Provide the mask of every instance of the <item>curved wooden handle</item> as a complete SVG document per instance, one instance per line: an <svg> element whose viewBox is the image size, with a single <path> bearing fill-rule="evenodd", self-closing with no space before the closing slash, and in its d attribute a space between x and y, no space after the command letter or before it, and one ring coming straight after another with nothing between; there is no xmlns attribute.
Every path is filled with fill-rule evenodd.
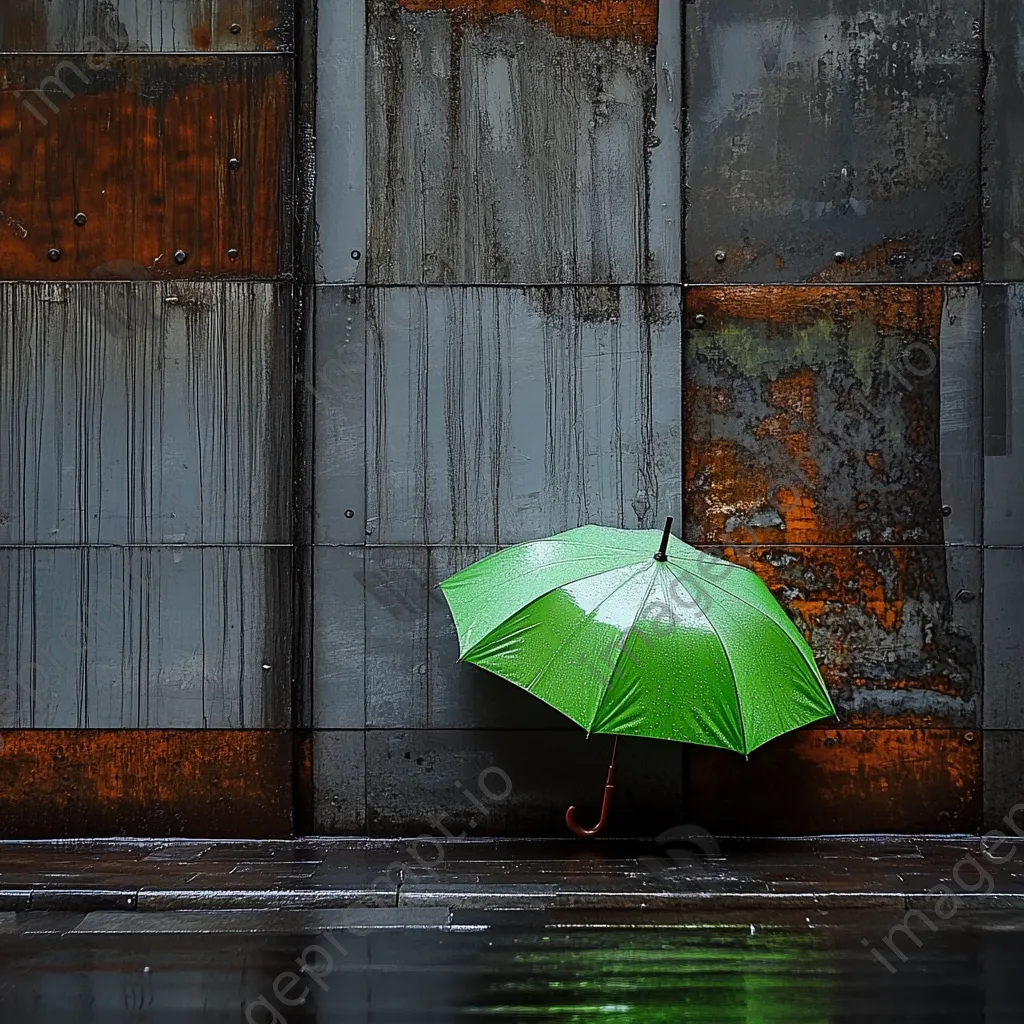
<svg viewBox="0 0 1024 1024"><path fill-rule="evenodd" d="M569 807L566 813L566 824L573 833L582 838L588 838L596 835L604 829L608 819L614 787L615 765L615 754L617 750L617 737L613 749L612 760L609 766L599 819L594 827L587 829L582 827L575 821L576 809L575 805Z"/></svg>

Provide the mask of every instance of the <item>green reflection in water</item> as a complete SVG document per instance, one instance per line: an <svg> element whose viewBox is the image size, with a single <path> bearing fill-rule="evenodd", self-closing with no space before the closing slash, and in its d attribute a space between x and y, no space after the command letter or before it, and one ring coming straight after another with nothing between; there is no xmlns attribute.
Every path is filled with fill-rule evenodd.
<svg viewBox="0 0 1024 1024"><path fill-rule="evenodd" d="M833 976L828 949L813 934L776 931L750 933L731 930L690 929L566 932L517 940L513 949L493 950L504 962L492 964L504 980L491 984L488 1003L468 1008L470 1014L577 1024L599 1021L654 1024L703 1021L715 1024L762 1024L772 1022L827 1024L831 1019Z"/></svg>

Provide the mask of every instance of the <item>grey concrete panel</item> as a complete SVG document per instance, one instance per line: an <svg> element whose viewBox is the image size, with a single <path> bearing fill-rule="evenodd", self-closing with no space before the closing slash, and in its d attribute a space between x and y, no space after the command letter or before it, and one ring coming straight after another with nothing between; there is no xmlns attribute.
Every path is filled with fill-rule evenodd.
<svg viewBox="0 0 1024 1024"><path fill-rule="evenodd" d="M293 42L293 5L287 0L6 0L0 12L0 51L46 51L94 54L97 61L107 52L128 51L290 50Z"/></svg>
<svg viewBox="0 0 1024 1024"><path fill-rule="evenodd" d="M463 731L457 730L376 731L367 733L367 827L369 835L429 835L442 839L444 828L454 835L487 836L507 834L569 836L564 817L569 804L577 805L581 824L596 822L613 740L608 736L587 737L580 728L563 732L518 730ZM667 742L626 738L620 741L615 796L609 834L621 829L652 836L682 820L682 745ZM424 861L435 857L434 847L425 842L419 848Z"/></svg>
<svg viewBox="0 0 1024 1024"><path fill-rule="evenodd" d="M0 543L81 544L265 543L290 540L291 462L291 376L287 321L290 298L280 286L258 283L174 283L0 284Z"/></svg>
<svg viewBox="0 0 1024 1024"><path fill-rule="evenodd" d="M359 835L365 833L366 817L365 792L365 733L361 731L332 731L316 730L313 739L313 754L315 821L316 833L323 835Z"/></svg>
<svg viewBox="0 0 1024 1024"><path fill-rule="evenodd" d="M313 681L314 707L313 722L315 728L362 728L366 721L365 681L366 677L366 600L365 549L361 547L318 547L313 548L313 644L314 648Z"/></svg>
<svg viewBox="0 0 1024 1024"><path fill-rule="evenodd" d="M284 728L290 725L291 647L290 608L291 549L285 548L175 548L0 549L0 725L13 728Z"/></svg>
<svg viewBox="0 0 1024 1024"><path fill-rule="evenodd" d="M675 128L682 101L677 0L662 2L664 37L657 49L623 39L570 38L523 14L480 19L433 11L414 13L383 0L373 0L367 34L367 72L370 282L391 284L580 283L666 283L678 281L680 205L680 149Z"/></svg>
<svg viewBox="0 0 1024 1024"><path fill-rule="evenodd" d="M316 165L317 281L358 283L365 279L366 221L366 4L352 0L334 0L318 5L317 21L316 120L315 157Z"/></svg>
<svg viewBox="0 0 1024 1024"><path fill-rule="evenodd" d="M454 622L443 594L438 586L443 580L497 549L490 547L439 547L430 549L429 598L429 644L428 667L429 691L429 723L430 728L553 729L565 730L573 724L565 716L519 687L473 665L459 661L459 644Z"/></svg>
<svg viewBox="0 0 1024 1024"><path fill-rule="evenodd" d="M987 59L985 85L982 171L984 232L987 247L984 252L984 278L989 281L1024 280L1024 7L1016 0L985 0L985 46Z"/></svg>
<svg viewBox="0 0 1024 1024"><path fill-rule="evenodd" d="M366 722L370 727L421 727L426 724L428 705L428 549L415 547L376 547L366 549L366 573L363 581L366 616Z"/></svg>
<svg viewBox="0 0 1024 1024"><path fill-rule="evenodd" d="M984 596L985 675L984 720L985 729L1024 729L1024 617L1021 610L1021 587L1024 580L1024 548L985 548L984 567L985 590Z"/></svg>
<svg viewBox="0 0 1024 1024"><path fill-rule="evenodd" d="M981 237L978 210L982 63L981 34L982 0L895 0L880 7L860 0L784 0L768 6L758 0L697 0L687 5L687 216L685 236L688 279L701 282L732 281L765 282L977 279L980 275Z"/></svg>
<svg viewBox="0 0 1024 1024"><path fill-rule="evenodd" d="M1024 730L988 730L984 731L983 765L984 787L984 815L983 828L999 830L1013 838L1014 830L1005 820L1015 809L1024 803ZM1024 825L1024 813L1018 809L1012 817L1019 825ZM993 841L993 852L1001 856L1007 851L995 851Z"/></svg>
<svg viewBox="0 0 1024 1024"><path fill-rule="evenodd" d="M314 342L315 377L307 386L307 406L313 409L315 428L314 470L315 482L315 514L314 537L317 543L363 544L366 540L366 365L365 290L352 286L316 288L316 334Z"/></svg>
<svg viewBox="0 0 1024 1024"><path fill-rule="evenodd" d="M678 288L553 288L390 289L374 291L368 312L367 448L368 452L368 528L372 543L509 544L589 523L646 529L681 511L681 362Z"/></svg>
<svg viewBox="0 0 1024 1024"><path fill-rule="evenodd" d="M985 544L1008 545L1024 544L1024 285L986 286L984 308L984 341L985 379L984 420L985 480L984 503L984 540Z"/></svg>
<svg viewBox="0 0 1024 1024"><path fill-rule="evenodd" d="M939 454L943 511L943 535L946 543L978 544L981 540L982 475L983 465L982 426L983 422L982 311L981 295L979 288L949 288L945 290L939 341L938 365L939 383ZM903 368L927 375L928 364L919 360L904 360Z"/></svg>

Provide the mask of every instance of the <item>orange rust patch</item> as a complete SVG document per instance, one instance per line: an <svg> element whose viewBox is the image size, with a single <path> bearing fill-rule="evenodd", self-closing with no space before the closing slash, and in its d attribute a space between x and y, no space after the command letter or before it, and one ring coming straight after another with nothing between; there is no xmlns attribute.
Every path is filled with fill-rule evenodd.
<svg viewBox="0 0 1024 1024"><path fill-rule="evenodd" d="M790 594L791 581L777 566L759 557L762 549L745 547L725 547L726 557L756 572L777 597L786 591L785 605L796 612L809 628L824 625L824 616L839 612L851 606L861 606L887 632L893 632L902 626L904 603L904 578L908 555L905 549L893 547L888 550L897 568L895 584L890 585L880 571L868 563L864 556L864 549L852 547L801 547L799 552L818 584L812 594Z"/></svg>
<svg viewBox="0 0 1024 1024"><path fill-rule="evenodd" d="M203 25L198 25L193 29L192 36L193 45L197 50L204 51L210 49L212 41L212 34L209 26Z"/></svg>
<svg viewBox="0 0 1024 1024"><path fill-rule="evenodd" d="M291 268L287 186L291 164L291 88L288 61L275 57L185 57L177 55L115 58L110 62L117 88L96 92L100 78L87 86L69 73L66 78L75 95L52 94L53 110L37 97L31 102L45 124L13 93L25 96L53 71L52 60L33 56L0 58L0 80L10 84L0 91L0 180L4 190L3 212L8 222L24 226L22 231L0 230L0 274L11 279L85 279L100 274L115 261L133 263L141 276L250 275L270 278ZM233 173L227 168L230 157L241 159L241 169ZM78 211L89 217L83 228L73 224ZM48 260L50 249L59 250L59 261ZM174 262L178 250L186 254L184 263ZM237 249L240 257L231 261L227 250Z"/></svg>
<svg viewBox="0 0 1024 1024"><path fill-rule="evenodd" d="M704 314L712 328L731 321L751 321L764 323L773 329L807 326L825 319L849 326L857 316L867 317L877 328L888 331L923 331L938 343L944 289L938 286L903 287L826 287L772 286L697 287L687 293L687 315Z"/></svg>
<svg viewBox="0 0 1024 1024"><path fill-rule="evenodd" d="M658 14L658 0L394 0L398 5L413 13L446 12L462 20L478 23L497 17L517 14L542 24L556 35L594 40L619 39L645 46L654 46L657 40Z"/></svg>
<svg viewBox="0 0 1024 1024"><path fill-rule="evenodd" d="M835 729L818 727L799 731L773 741L745 758L728 752L696 747L686 747L686 800L701 825L720 834L808 834L858 832L928 832L977 831L981 816L981 745L976 731L941 729Z"/></svg>
<svg viewBox="0 0 1024 1024"><path fill-rule="evenodd" d="M831 263L805 280L809 283L855 282L867 278L884 279L893 277L893 269L915 249L916 243L909 239L891 239L856 256L847 258L841 263ZM975 257L956 265L951 259L936 261L928 275L928 280L975 280L980 277L980 261Z"/></svg>
<svg viewBox="0 0 1024 1024"><path fill-rule="evenodd" d="M869 451L865 453L865 461L879 479L884 481L885 477L885 469L883 456L880 452L874 451Z"/></svg>
<svg viewBox="0 0 1024 1024"><path fill-rule="evenodd" d="M225 837L280 836L292 832L293 742L289 732L257 730L23 730L0 732L0 838L135 834Z"/></svg>

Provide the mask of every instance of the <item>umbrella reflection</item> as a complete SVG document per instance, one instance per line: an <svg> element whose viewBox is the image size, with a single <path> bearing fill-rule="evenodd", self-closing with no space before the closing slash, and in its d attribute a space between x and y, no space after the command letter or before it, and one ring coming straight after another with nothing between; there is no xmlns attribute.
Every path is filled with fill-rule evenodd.
<svg viewBox="0 0 1024 1024"><path fill-rule="evenodd" d="M827 1024L831 1021L833 975L828 952L814 936L780 931L750 932L729 928L688 928L666 931L631 930L611 935L607 930L559 932L519 940L517 951L502 950L504 980L491 984L486 1000L465 1010L474 1015L582 1024L586 1022L612 1021L624 1024L674 1024L688 1020L732 1024L759 1024L776 1021Z"/></svg>

